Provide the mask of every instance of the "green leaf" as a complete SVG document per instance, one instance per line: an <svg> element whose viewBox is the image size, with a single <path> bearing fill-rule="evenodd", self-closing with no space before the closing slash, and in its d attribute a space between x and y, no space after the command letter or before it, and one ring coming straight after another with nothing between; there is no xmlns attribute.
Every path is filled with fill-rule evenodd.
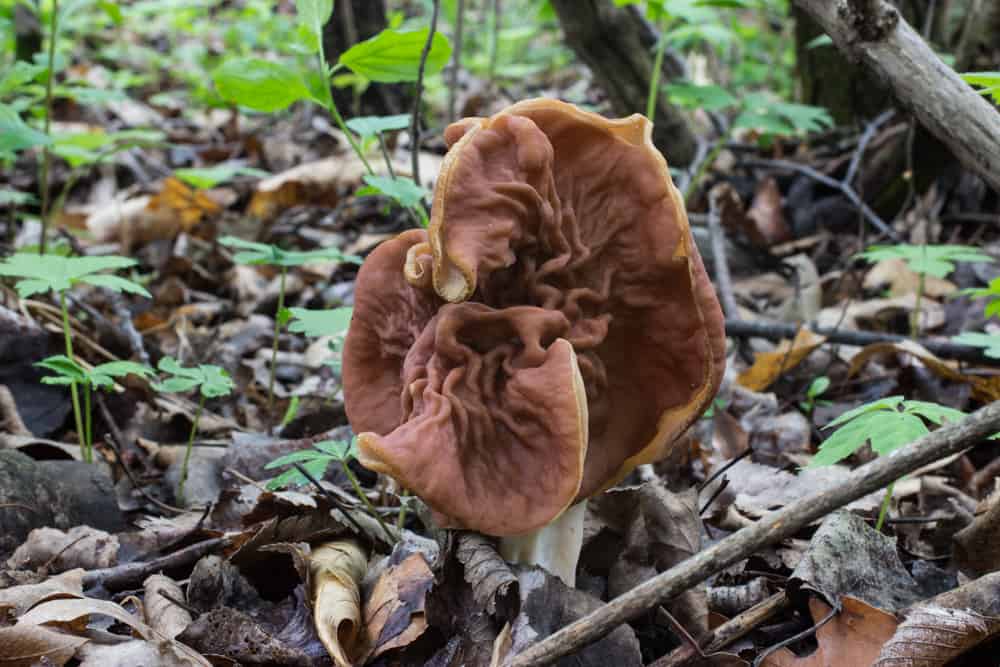
<svg viewBox="0 0 1000 667"><path fill-rule="evenodd" d="M956 343L977 347L984 348L983 354L988 357L993 358L1000 359L1000 334L990 334L971 332L966 332L953 337L952 341ZM994 302L994 304L1000 304L1000 302Z"/></svg>
<svg viewBox="0 0 1000 667"><path fill-rule="evenodd" d="M686 83L676 83L665 86L671 101L678 105L689 109L700 108L710 111L715 111L735 106L738 102L737 98L722 88L716 85L701 85Z"/></svg>
<svg viewBox="0 0 1000 667"><path fill-rule="evenodd" d="M34 364L37 366L56 373L72 382L83 382L87 380L87 374L84 368L77 362L64 355L54 355ZM47 382L47 384L52 384L52 382Z"/></svg>
<svg viewBox="0 0 1000 667"><path fill-rule="evenodd" d="M328 310L314 310L302 308L289 308L291 315L295 318L289 327L289 331L303 334L310 337L331 336L340 334L348 328L352 313L352 307L341 307Z"/></svg>
<svg viewBox="0 0 1000 667"><path fill-rule="evenodd" d="M376 192L391 198L405 208L410 208L418 205L424 197L430 194L428 190L417 184L410 178L381 176L366 174L363 178L364 182Z"/></svg>
<svg viewBox="0 0 1000 667"><path fill-rule="evenodd" d="M47 68L43 65L37 64L33 64L23 61L16 61L0 78L0 96L13 92L18 88L37 79Z"/></svg>
<svg viewBox="0 0 1000 667"><path fill-rule="evenodd" d="M230 180L238 175L243 175L264 178L271 176L268 172L262 170L234 164L221 164L210 167L200 168L186 168L174 170L174 176L188 184L197 188L208 189Z"/></svg>
<svg viewBox="0 0 1000 667"><path fill-rule="evenodd" d="M156 391L166 393L179 393L188 391L199 386L199 381L195 379L183 377L173 377L167 379L161 383L154 383L151 385Z"/></svg>
<svg viewBox="0 0 1000 667"><path fill-rule="evenodd" d="M227 236L219 239L219 243L228 247L237 248L244 250L235 254L233 258L234 262L241 264L255 265L266 264L286 267L299 266L312 262L335 261L361 264L362 258L356 255L349 255L336 248L323 248L306 251L288 251L273 245L243 240L232 236Z"/></svg>
<svg viewBox="0 0 1000 667"><path fill-rule="evenodd" d="M221 367L214 365L199 365L199 370L203 373L203 378L200 389L202 395L208 398L212 398L224 396L230 394L235 385L228 373Z"/></svg>
<svg viewBox="0 0 1000 667"><path fill-rule="evenodd" d="M867 441L870 433L874 426L883 415L892 415L892 411L884 410L876 410L868 412L861 413L832 433L820 446L819 450L810 462L807 467L812 468L827 465L831 465L851 455Z"/></svg>
<svg viewBox="0 0 1000 667"><path fill-rule="evenodd" d="M15 285L22 298L38 293L50 290L57 292L64 291L81 282L101 281L102 276L95 275L102 271L133 267L137 262L129 258L114 256L65 257L48 254L41 256L35 254L17 253L0 262L0 276L9 276L23 278ZM143 294L146 290L131 282L128 290ZM120 289L125 289L123 285L116 282L115 286Z"/></svg>
<svg viewBox="0 0 1000 667"><path fill-rule="evenodd" d="M807 42L805 46L808 49L815 49L824 46L831 46L834 44L832 38L826 34L821 34Z"/></svg>
<svg viewBox="0 0 1000 667"><path fill-rule="evenodd" d="M304 79L299 71L285 65L257 58L240 58L227 60L213 71L212 77L221 97L231 102L262 112L273 112L283 110L294 102L312 97Z"/></svg>
<svg viewBox="0 0 1000 667"><path fill-rule="evenodd" d="M410 126L411 117L407 114L398 114L400 115L378 116L365 116L353 118L345 122L347 127L363 137L372 137L383 132L406 129Z"/></svg>
<svg viewBox="0 0 1000 667"><path fill-rule="evenodd" d="M903 403L905 412L917 415L937 425L941 425L947 421L956 422L961 420L966 416L966 412L935 403L916 400L908 400Z"/></svg>
<svg viewBox="0 0 1000 667"><path fill-rule="evenodd" d="M965 73L960 76L967 82L981 88L980 93L991 97L996 104L1000 104L1000 72L979 72L975 73Z"/></svg>
<svg viewBox="0 0 1000 667"><path fill-rule="evenodd" d="M814 399L827 391L831 383L829 377L825 376L819 376L814 379L807 390L807 395L810 399Z"/></svg>
<svg viewBox="0 0 1000 667"><path fill-rule="evenodd" d="M43 133L33 129L22 121L18 113L8 106L0 103L0 153L20 151L35 146L49 144L51 139Z"/></svg>
<svg viewBox="0 0 1000 667"><path fill-rule="evenodd" d="M332 440L322 441L314 444L315 449L341 462L345 463L357 457L358 451L355 437L351 442Z"/></svg>
<svg viewBox="0 0 1000 667"><path fill-rule="evenodd" d="M294 420L298 413L300 402L300 396L292 396L290 400L287 408L280 423L281 428L285 427Z"/></svg>
<svg viewBox="0 0 1000 667"><path fill-rule="evenodd" d="M307 449L289 453L273 460L264 465L264 469L273 469L278 467L290 465L294 463L302 463L312 461L318 459L327 459L328 457L321 453L312 449Z"/></svg>
<svg viewBox="0 0 1000 667"><path fill-rule="evenodd" d="M421 53L428 37L429 27L411 32L402 32L386 29L369 39L354 45L340 56L339 63L355 73L375 82L390 83L410 81L417 81ZM449 60L451 53L450 42L439 32L435 32L425 66L425 76L440 72Z"/></svg>
<svg viewBox="0 0 1000 667"><path fill-rule="evenodd" d="M318 52L321 44L323 26L330 19L333 9L333 0L296 0L296 10L300 24L306 30L299 35L307 38L305 42L311 52Z"/></svg>
<svg viewBox="0 0 1000 667"><path fill-rule="evenodd" d="M33 194L5 188L0 188L0 206L24 206L34 203L38 200Z"/></svg>
<svg viewBox="0 0 1000 667"><path fill-rule="evenodd" d="M842 414L823 428L833 428L854 419L863 414L881 410L896 410L899 405L903 402L904 397L900 395L895 395L872 402L857 407Z"/></svg>
<svg viewBox="0 0 1000 667"><path fill-rule="evenodd" d="M994 261L991 256L971 246L955 245L931 245L921 246L905 244L899 244L891 246L879 245L872 246L855 256L873 263L890 259L903 259L911 270L917 273L932 275L939 278L944 278L955 269L955 262L985 263Z"/></svg>
<svg viewBox="0 0 1000 667"><path fill-rule="evenodd" d="M152 299L152 295L142 286L130 280L118 276L103 274L97 274L83 277L79 279L82 282L109 289L115 292L124 292L144 296Z"/></svg>
<svg viewBox="0 0 1000 667"><path fill-rule="evenodd" d="M878 417L870 422L868 435L873 451L880 455L885 455L929 433L928 429L922 420L916 415L891 411L880 411L872 414Z"/></svg>

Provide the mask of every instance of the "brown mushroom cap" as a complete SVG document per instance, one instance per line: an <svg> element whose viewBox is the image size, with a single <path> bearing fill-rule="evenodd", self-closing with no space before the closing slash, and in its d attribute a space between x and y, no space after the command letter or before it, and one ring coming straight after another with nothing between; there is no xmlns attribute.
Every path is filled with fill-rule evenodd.
<svg viewBox="0 0 1000 667"><path fill-rule="evenodd" d="M354 316L344 349L345 405L367 467L390 474L423 498L447 525L497 535L521 534L545 525L572 503L618 481L639 463L655 459L703 412L716 392L724 367L725 339L721 309L692 240L681 197L671 182L664 157L651 145L651 124L639 115L612 121L554 100L528 100L487 119L467 119L449 127L445 136L450 145L435 192L430 230L407 232L373 251L358 276Z"/></svg>

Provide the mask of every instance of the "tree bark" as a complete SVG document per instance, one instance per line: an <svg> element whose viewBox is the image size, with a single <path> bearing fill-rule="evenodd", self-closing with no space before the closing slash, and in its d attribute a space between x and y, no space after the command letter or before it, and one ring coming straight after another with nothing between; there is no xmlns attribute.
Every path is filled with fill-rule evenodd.
<svg viewBox="0 0 1000 667"><path fill-rule="evenodd" d="M949 148L965 167L977 173L993 188L1000 190L1000 113L959 77L951 68L944 64L923 40L899 15L896 9L880 0L874 0L874 14L870 5L857 0L796 0L797 5L807 11L832 38L840 50L886 80L899 102L910 110L925 127Z"/></svg>
<svg viewBox="0 0 1000 667"><path fill-rule="evenodd" d="M607 94L616 113L624 116L645 111L654 59L653 48L658 36L633 8L616 8L611 0L552 0L552 5L558 15L567 43L592 71L596 81ZM661 94L654 119L654 141L673 166L685 166L693 160L697 150L697 140L683 112L670 104ZM683 64L672 58L665 58L661 84L683 75Z"/></svg>

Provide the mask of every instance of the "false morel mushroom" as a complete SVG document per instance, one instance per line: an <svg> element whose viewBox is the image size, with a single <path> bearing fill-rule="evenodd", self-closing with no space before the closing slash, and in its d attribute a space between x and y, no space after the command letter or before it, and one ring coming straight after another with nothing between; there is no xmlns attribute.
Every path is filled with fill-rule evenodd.
<svg viewBox="0 0 1000 667"><path fill-rule="evenodd" d="M572 584L582 536L583 500L623 479L636 465L658 459L710 404L721 380L725 358L724 324L720 307L692 238L682 199L671 180L665 160L651 142L651 122L639 115L613 121L558 101L543 99L520 102L489 118L469 118L449 126L444 136L450 147L435 188L429 230L410 230L380 245L366 260L357 277L354 312L343 350L344 403L351 426L358 433L361 464L391 476L424 500L442 527L470 529L501 538L501 552L510 559L538 563Z"/></svg>

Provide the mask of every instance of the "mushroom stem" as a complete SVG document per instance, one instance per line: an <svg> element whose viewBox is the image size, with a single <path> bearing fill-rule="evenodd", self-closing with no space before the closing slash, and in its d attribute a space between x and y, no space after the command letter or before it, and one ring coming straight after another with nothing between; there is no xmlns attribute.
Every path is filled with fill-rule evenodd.
<svg viewBox="0 0 1000 667"><path fill-rule="evenodd" d="M584 522L586 511L586 500L582 500L564 511L561 515L547 525L534 532L522 535L500 538L499 550L502 557L509 562L540 566L559 578L570 587L574 587L576 570L582 546Z"/></svg>

